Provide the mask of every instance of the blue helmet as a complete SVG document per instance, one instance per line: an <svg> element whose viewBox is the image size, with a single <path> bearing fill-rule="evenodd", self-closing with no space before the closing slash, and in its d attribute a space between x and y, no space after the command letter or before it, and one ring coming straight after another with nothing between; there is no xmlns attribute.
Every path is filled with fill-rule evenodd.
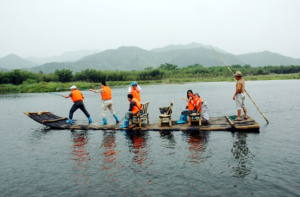
<svg viewBox="0 0 300 197"><path fill-rule="evenodd" d="M134 81L130 84L133 85L137 85L137 82Z"/></svg>

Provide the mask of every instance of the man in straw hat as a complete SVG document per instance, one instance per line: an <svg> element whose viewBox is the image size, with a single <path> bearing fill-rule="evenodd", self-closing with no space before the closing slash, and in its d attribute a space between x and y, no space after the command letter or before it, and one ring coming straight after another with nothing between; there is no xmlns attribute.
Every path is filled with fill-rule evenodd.
<svg viewBox="0 0 300 197"><path fill-rule="evenodd" d="M73 122L72 117L73 119L73 113L79 108L81 109L88 119L89 123L93 122L92 121L92 118L91 118L89 113L87 111L83 103L84 96L82 94L76 87L75 85L74 85L70 87L70 88L72 92L68 95L67 96L63 95L62 96L62 97L67 98L71 98L74 103L71 109L70 110L69 115L69 119L65 122L72 124Z"/></svg>
<svg viewBox="0 0 300 197"><path fill-rule="evenodd" d="M247 114L247 110L245 106L245 82L243 78L242 77L242 73L240 71L236 71L236 74L232 75L236 78L237 82L236 85L236 89L235 93L233 97L233 100L236 100L236 106L238 114L238 117L234 120L237 121L241 121L241 110L243 109L245 116L244 114L244 119L246 119L248 118Z"/></svg>

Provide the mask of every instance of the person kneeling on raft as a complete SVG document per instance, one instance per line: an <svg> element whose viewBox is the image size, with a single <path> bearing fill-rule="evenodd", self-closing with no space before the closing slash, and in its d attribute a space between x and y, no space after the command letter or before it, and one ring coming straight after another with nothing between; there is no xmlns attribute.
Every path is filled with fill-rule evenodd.
<svg viewBox="0 0 300 197"><path fill-rule="evenodd" d="M135 98L134 99L132 94L128 94L127 97L128 97L129 105L129 109L125 114L125 119L123 125L119 128L121 129L129 126L129 121L132 115L133 115L137 114L140 110L142 106L141 105L139 101Z"/></svg>
<svg viewBox="0 0 300 197"><path fill-rule="evenodd" d="M193 113L197 113L197 107L196 109L197 104L199 105L198 101L199 101L193 94L192 90L188 90L187 93L187 98L185 98L183 97L182 99L187 101L188 103L189 104L185 107L188 109L183 110L181 113L180 119L177 122L177 124L182 124L186 122L187 120L188 115Z"/></svg>
<svg viewBox="0 0 300 197"><path fill-rule="evenodd" d="M69 113L69 120L65 121L68 123L73 123L72 116L73 118L73 113L79 108L81 109L88 119L89 123L93 122L92 121L92 119L86 109L83 102L84 97L81 92L77 89L75 85L74 85L71 87L70 88L72 92L67 96L62 95L62 97L67 98L71 97L71 98L74 103Z"/></svg>
<svg viewBox="0 0 300 197"><path fill-rule="evenodd" d="M116 121L116 123L119 123L119 119L118 119L117 115L113 109L113 105L111 89L106 85L106 82L101 82L101 89L99 90L95 90L91 89L89 90L95 93L101 93L101 99L103 100L102 109L102 114L103 120L101 124L102 125L106 125L107 123L106 113L107 107L113 115Z"/></svg>

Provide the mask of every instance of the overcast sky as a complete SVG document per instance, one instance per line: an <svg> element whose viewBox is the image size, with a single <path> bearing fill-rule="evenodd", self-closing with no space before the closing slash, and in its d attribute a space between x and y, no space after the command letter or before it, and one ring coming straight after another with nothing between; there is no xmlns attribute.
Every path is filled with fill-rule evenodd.
<svg viewBox="0 0 300 197"><path fill-rule="evenodd" d="M187 44L193 42L215 46L234 54L242 54L267 50L284 55L300 59L300 0L62 0L0 0L0 58L9 54L13 53L22 57L34 56L39 57L58 55L68 51L99 49L100 50L113 49L123 46L136 46L148 50L172 44Z"/></svg>

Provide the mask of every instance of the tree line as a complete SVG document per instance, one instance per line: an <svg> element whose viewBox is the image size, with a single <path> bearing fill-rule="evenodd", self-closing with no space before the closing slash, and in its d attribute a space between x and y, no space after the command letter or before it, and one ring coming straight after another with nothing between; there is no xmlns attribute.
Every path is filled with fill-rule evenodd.
<svg viewBox="0 0 300 197"><path fill-rule="evenodd" d="M73 71L68 69L57 70L53 73L45 74L41 71L37 73L18 69L9 72L1 71L0 74L0 84L11 84L18 85L23 83L27 84L43 82L68 82L81 81L90 82L113 81L128 81L151 80L159 80L169 78L192 78L213 77L222 76L226 77L232 75L225 66L204 67L200 64L190 65L179 69L178 66L173 64L166 63L160 65L158 68L148 67L140 71L131 70L133 71L123 71L115 70L117 71L104 70L86 69L79 72L73 73ZM229 66L234 72L238 70L241 71L244 76L255 75L283 74L294 73L300 72L300 65L280 66L252 67L247 64L243 66L238 64L234 65Z"/></svg>

